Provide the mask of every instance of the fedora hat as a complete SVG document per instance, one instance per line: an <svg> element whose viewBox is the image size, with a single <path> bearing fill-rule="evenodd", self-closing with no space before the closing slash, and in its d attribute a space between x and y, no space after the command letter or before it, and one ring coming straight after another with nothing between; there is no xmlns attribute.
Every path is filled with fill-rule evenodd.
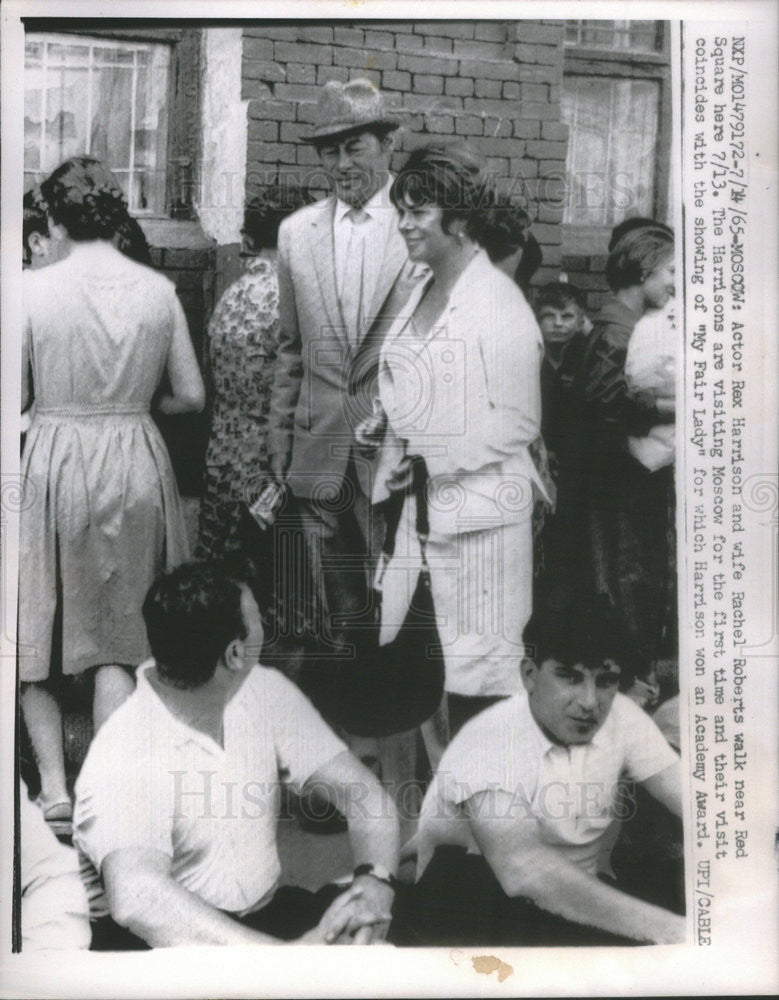
<svg viewBox="0 0 779 1000"><path fill-rule="evenodd" d="M367 78L356 78L347 83L328 81L322 89L316 108L316 120L309 142L317 144L341 135L372 126L390 130L398 129L399 121L386 110L384 97L375 85Z"/></svg>

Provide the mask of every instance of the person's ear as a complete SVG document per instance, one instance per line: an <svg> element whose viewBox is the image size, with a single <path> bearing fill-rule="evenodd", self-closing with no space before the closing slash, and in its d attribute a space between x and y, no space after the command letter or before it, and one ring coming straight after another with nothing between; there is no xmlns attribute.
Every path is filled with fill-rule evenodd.
<svg viewBox="0 0 779 1000"><path fill-rule="evenodd" d="M520 672L523 684L528 694L532 693L535 683L535 677L538 671L538 668L532 659L525 657L522 661L520 667Z"/></svg>
<svg viewBox="0 0 779 1000"><path fill-rule="evenodd" d="M393 131L385 135L381 141L381 148L384 153L389 154L393 151L395 143L395 137Z"/></svg>
<svg viewBox="0 0 779 1000"><path fill-rule="evenodd" d="M243 663L243 642L239 639L235 638L226 647L222 658L228 670L233 671L242 669Z"/></svg>
<svg viewBox="0 0 779 1000"><path fill-rule="evenodd" d="M39 232L33 232L28 235L27 244L30 258L44 256L46 252L46 247L44 241L48 241L48 237Z"/></svg>

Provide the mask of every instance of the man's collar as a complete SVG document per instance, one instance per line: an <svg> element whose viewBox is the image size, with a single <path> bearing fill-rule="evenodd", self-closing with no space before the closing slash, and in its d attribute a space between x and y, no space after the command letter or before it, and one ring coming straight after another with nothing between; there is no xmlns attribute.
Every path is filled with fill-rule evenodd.
<svg viewBox="0 0 779 1000"><path fill-rule="evenodd" d="M391 205L389 194L393 179L393 175L389 174L385 183L362 207L362 210L369 216L374 216L377 212L386 208ZM335 222L339 224L353 207L336 196L335 207Z"/></svg>
<svg viewBox="0 0 779 1000"><path fill-rule="evenodd" d="M527 690L521 691L521 701L520 724L523 728L525 735L533 740L539 752L539 756L543 756L551 749L555 748L557 745L547 737L536 721L531 710Z"/></svg>
<svg viewBox="0 0 779 1000"><path fill-rule="evenodd" d="M172 735L178 745L188 742L196 742L210 752L220 749L215 741L205 733L175 715L166 704L150 680L149 675L156 666L155 658L150 658L138 667L136 673L136 688L138 695L152 705L154 710L162 713L168 726L172 728Z"/></svg>

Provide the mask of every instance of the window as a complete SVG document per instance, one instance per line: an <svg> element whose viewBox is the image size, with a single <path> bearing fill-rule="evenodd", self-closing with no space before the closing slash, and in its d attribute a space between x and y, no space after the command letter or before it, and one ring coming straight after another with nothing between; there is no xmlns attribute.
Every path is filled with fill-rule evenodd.
<svg viewBox="0 0 779 1000"><path fill-rule="evenodd" d="M565 30L564 42L565 46L587 47L617 51L644 52L655 52L662 48L662 36L661 23L656 21L567 20Z"/></svg>
<svg viewBox="0 0 779 1000"><path fill-rule="evenodd" d="M199 140L200 29L147 28L148 22L125 28L107 28L98 21L81 21L63 28L63 20L32 19L26 24L24 154L25 189L42 179L63 160L74 155L93 155L111 169L124 189L131 213L142 218L193 219L194 174Z"/></svg>
<svg viewBox="0 0 779 1000"><path fill-rule="evenodd" d="M664 219L667 212L670 147L670 75L667 32L665 22L639 21L566 21L562 116L569 129L566 171L569 180L564 211L564 242L569 252L603 252L612 226L634 214Z"/></svg>
<svg viewBox="0 0 779 1000"><path fill-rule="evenodd" d="M164 208L167 134L167 101L170 48L166 45L60 35L30 34L25 43L25 103L24 158L26 187L31 186L69 156L88 154L100 159L113 171L122 186L133 214L159 214Z"/></svg>

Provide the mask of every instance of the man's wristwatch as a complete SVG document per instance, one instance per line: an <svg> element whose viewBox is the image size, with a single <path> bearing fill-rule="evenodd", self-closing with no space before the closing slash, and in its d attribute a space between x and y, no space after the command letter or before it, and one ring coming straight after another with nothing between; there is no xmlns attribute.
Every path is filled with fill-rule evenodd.
<svg viewBox="0 0 779 1000"><path fill-rule="evenodd" d="M368 875L384 883L394 891L396 886L396 880L390 871L380 864L364 863L357 866L354 870L353 875L353 879L364 875Z"/></svg>

